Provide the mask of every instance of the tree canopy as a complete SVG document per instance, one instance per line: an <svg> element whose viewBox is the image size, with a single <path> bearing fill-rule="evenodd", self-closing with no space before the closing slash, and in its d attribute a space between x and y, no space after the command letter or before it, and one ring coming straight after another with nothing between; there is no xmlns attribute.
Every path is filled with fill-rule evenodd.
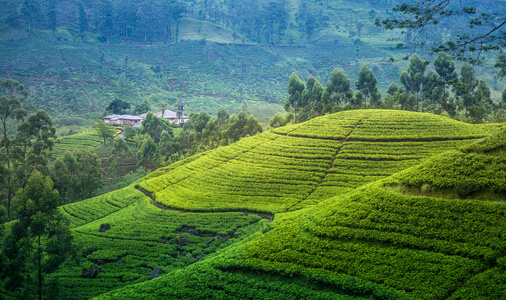
<svg viewBox="0 0 506 300"><path fill-rule="evenodd" d="M467 29L451 33L452 37L439 40L432 49L433 52L450 52L455 59L466 61L472 64L478 63L483 59L482 52L499 50L506 46L506 15L496 12L488 7L487 11L478 11L477 5L479 1L459 0L418 0L418 1L396 4L393 10L403 14L404 18L382 19L376 19L374 23L387 29L402 29L412 33L414 47L423 46L425 42L419 38L423 32L431 27L460 22L467 22ZM502 68L500 74L504 74L506 65L498 63L498 67ZM452 26L447 26L450 31ZM405 45L400 43L400 47Z"/></svg>

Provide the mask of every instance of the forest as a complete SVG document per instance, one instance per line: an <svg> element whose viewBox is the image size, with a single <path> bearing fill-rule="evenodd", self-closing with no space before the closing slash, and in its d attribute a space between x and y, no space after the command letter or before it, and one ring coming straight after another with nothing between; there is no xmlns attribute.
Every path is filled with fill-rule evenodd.
<svg viewBox="0 0 506 300"><path fill-rule="evenodd" d="M229 1L225 0L159 1L98 0L84 1L28 0L0 0L0 170L0 299L470 299L506 299L506 205L506 5L504 1L280 0ZM142 119L140 125L111 124L111 115ZM164 116L166 110L177 117L177 122Z"/></svg>

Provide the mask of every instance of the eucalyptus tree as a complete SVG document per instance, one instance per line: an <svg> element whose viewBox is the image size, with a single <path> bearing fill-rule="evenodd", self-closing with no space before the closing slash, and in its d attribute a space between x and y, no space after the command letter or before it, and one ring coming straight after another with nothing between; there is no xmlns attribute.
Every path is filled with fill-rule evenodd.
<svg viewBox="0 0 506 300"><path fill-rule="evenodd" d="M288 90L288 97L285 103L284 108L287 112L293 111L294 121L295 124L297 121L297 111L300 107L303 100L303 94L305 87L304 81L300 80L299 76L294 73L292 73L289 79Z"/></svg>
<svg viewBox="0 0 506 300"><path fill-rule="evenodd" d="M7 170L7 181L6 185L7 193L7 207L8 217L10 220L11 214L11 208L14 186L13 188L12 175L12 148L16 131L18 127L24 120L27 114L21 102L27 97L27 93L19 82L9 79L4 80L0 78L0 132L2 136L2 145L5 150L5 154Z"/></svg>
<svg viewBox="0 0 506 300"><path fill-rule="evenodd" d="M390 29L401 29L405 32L413 32L413 46L423 46L423 40L417 40L425 30L432 26L440 27L457 22L467 23L467 29L462 33L453 32L448 38L442 39L430 51L437 52L443 51L449 53L455 58L473 64L480 63L484 57L480 54L490 51L500 51L506 43L506 16L494 7L486 6L486 10L479 11L480 1L462 0L421 0L417 1L407 1L396 4L393 10L400 13L394 19L376 19L375 24ZM496 66L500 68L499 74L506 75L506 61L498 61ZM451 33L451 28L447 28Z"/></svg>
<svg viewBox="0 0 506 300"><path fill-rule="evenodd" d="M335 68L332 72L328 81L327 81L325 90L322 97L324 102L333 106L338 106L342 104L347 104L353 96L353 92L351 88L351 81L346 74L343 69L339 68ZM326 113L331 110L326 109Z"/></svg>
<svg viewBox="0 0 506 300"><path fill-rule="evenodd" d="M372 104L376 104L376 103L380 97L377 87L377 79L374 74L372 70L371 71L364 62L360 70L355 84L358 90L362 91L364 102L364 107L367 108L367 99Z"/></svg>
<svg viewBox="0 0 506 300"><path fill-rule="evenodd" d="M5 296L12 298L33 298L35 290L38 300L52 298L52 295L45 294L45 277L56 270L69 259L76 258L76 248L73 243L71 232L66 220L58 209L60 203L58 190L53 189L53 183L49 177L45 177L39 172L34 170L27 182L26 186L17 192L14 203L18 219L12 225L12 230L6 235L0 248L3 262L3 268L0 277L4 286Z"/></svg>
<svg viewBox="0 0 506 300"><path fill-rule="evenodd" d="M400 81L404 86L408 93L415 95L416 105L416 111L419 111L419 93L421 92L424 79L425 72L428 62L423 60L415 53L411 58L407 71L403 71L400 76Z"/></svg>

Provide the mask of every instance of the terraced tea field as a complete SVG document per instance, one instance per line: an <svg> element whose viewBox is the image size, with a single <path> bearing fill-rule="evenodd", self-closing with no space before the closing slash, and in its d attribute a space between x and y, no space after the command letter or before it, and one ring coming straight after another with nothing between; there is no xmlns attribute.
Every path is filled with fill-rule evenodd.
<svg viewBox="0 0 506 300"><path fill-rule="evenodd" d="M52 155L56 157L62 157L65 151L84 150L92 150L96 148L102 144L103 140L95 129L90 128L86 130L81 133L71 135L58 138L57 142L54 144L53 149Z"/></svg>
<svg viewBox="0 0 506 300"><path fill-rule="evenodd" d="M86 299L120 287L146 281L155 267L161 267L166 273L193 263L211 253L230 245L235 240L239 240L262 227L266 221L254 214L246 215L242 213L211 213L189 214L159 209L150 203L150 199L132 186L121 190L80 202L61 207L63 214L70 219L76 242L84 249L82 264L68 266L55 274L63 285L66 297L70 299ZM82 278L83 267L89 268L94 266L101 270L96 277ZM98 231L103 222L110 224L111 229L105 232Z"/></svg>
<svg viewBox="0 0 506 300"><path fill-rule="evenodd" d="M304 123L279 128L239 142L229 147L220 148L163 175L140 183L139 186L153 194L158 203L170 208L194 211L236 211L249 210L272 213L291 211L313 205L327 198L351 191L360 186L383 178L417 164L430 156L468 144L474 140L488 135L498 129L497 125L472 125L429 114L419 114L410 112L377 110L360 110L343 112L319 118Z"/></svg>
<svg viewBox="0 0 506 300"><path fill-rule="evenodd" d="M75 235L83 250L83 265L64 267L57 275L70 299L84 299L117 289L99 299L192 299L213 298L236 299L445 299L458 294L463 299L473 299L466 295L486 295L491 288L501 295L504 272L506 213L503 202L497 201L505 192L501 170L505 169L501 139L483 141L498 148L489 153L473 143L500 130L500 125L471 125L428 114L381 110L360 110L343 112L314 119L305 123L278 128L186 159L156 171L128 187L102 196L60 207L70 219ZM455 188L455 184L439 184L437 173L443 170L456 170L470 165L475 168L462 173L450 182L467 181L487 177L491 171L498 174L476 188L489 189L496 197L494 202L478 200L441 199L415 195L417 191ZM154 267L161 267L167 274L158 279L147 281ZM83 267L101 270L95 277L83 277ZM110 229L104 232L98 231L103 223L109 223ZM472 198L478 190L473 190L469 194Z"/></svg>
<svg viewBox="0 0 506 300"><path fill-rule="evenodd" d="M216 256L165 276L158 280L117 290L101 296L96 299L143 299L147 297L154 299L220 298L229 299L262 299L274 297L278 299L503 299L506 295L506 240L504 234L506 227L506 160L503 155L506 150L505 130L485 140L428 159L412 168L301 210L277 215L268 232L259 233ZM413 188L425 186L446 191L458 191L460 180L478 183L478 187L464 199L454 197L442 198L401 193L391 187L409 185ZM490 190L495 193L496 199L476 199L474 194ZM439 175L446 170L453 176Z"/></svg>

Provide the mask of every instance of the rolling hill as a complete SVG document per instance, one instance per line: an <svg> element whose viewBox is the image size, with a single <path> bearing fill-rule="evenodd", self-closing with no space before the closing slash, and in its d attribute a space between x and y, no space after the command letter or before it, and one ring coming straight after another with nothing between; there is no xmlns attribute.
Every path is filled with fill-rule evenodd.
<svg viewBox="0 0 506 300"><path fill-rule="evenodd" d="M500 131L500 125L472 125L429 114L381 110L360 110L342 112L314 119L305 123L283 127L195 156L158 170L128 187L102 196L61 207L62 211L71 221L76 241L83 247L84 266L68 266L55 275L63 284L68 298L81 299L102 295L100 299L153 298L294 299L425 299L467 298L469 289L479 296L494 293L504 296L504 287L500 282L504 276L505 239L504 178L499 174L465 194L450 191L453 186L438 184L438 171L467 166L457 159L442 159L445 155L478 156L485 162L495 161L490 171L487 164L476 164L474 171L460 174L470 181L476 176L489 178L486 172L504 169L504 138L487 139L478 144L474 142ZM160 267L168 274L146 283L154 267ZM494 194L494 202L474 197ZM93 276L82 276L88 270L101 270ZM100 233L102 223L108 223L112 228ZM447 198L434 198L443 191ZM419 196L422 190L430 194Z"/></svg>
<svg viewBox="0 0 506 300"><path fill-rule="evenodd" d="M259 233L221 254L153 281L110 292L96 299L118 299L124 297L138 300L148 295L154 299L170 298L181 299L187 298L258 299L270 298L287 299L501 299L506 296L504 281L506 277L506 244L504 234L506 224L505 137L503 132L473 144L432 157L413 167L302 210L277 215L268 232ZM461 193L460 181L476 183L472 192ZM402 192L392 187L410 185L410 192ZM491 198L478 197L492 191L495 196ZM436 193L445 191L445 198L437 197ZM421 193L413 194L417 188Z"/></svg>

